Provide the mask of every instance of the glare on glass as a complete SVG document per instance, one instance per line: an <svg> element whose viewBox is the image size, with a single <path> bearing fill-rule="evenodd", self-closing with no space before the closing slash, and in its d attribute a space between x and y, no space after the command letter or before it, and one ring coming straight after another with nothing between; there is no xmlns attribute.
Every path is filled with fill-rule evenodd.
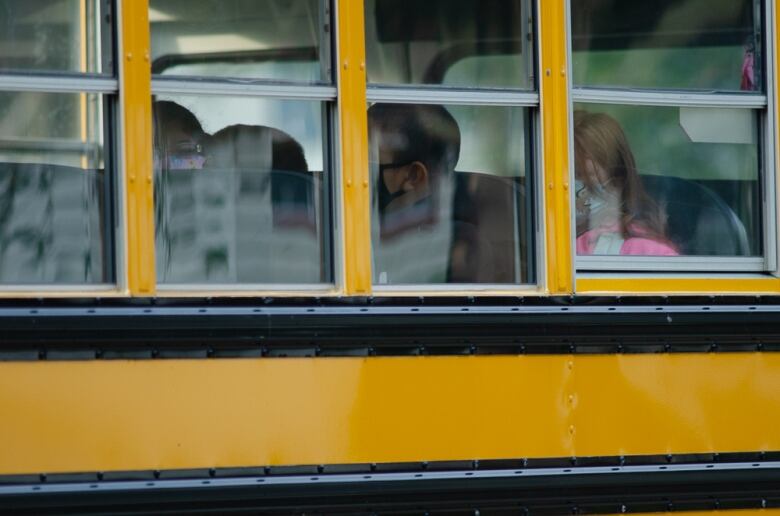
<svg viewBox="0 0 780 516"><path fill-rule="evenodd" d="M153 104L154 120L154 146L157 273L159 282L166 284L313 284L331 281L328 169L323 140L325 106L320 102L213 96L168 96L156 98Z"/></svg>
<svg viewBox="0 0 780 516"><path fill-rule="evenodd" d="M758 256L762 253L761 198L758 113L751 109L576 104L573 119L573 140L575 163L576 248L578 255L695 256Z"/></svg>
<svg viewBox="0 0 780 516"><path fill-rule="evenodd" d="M104 0L0 0L0 69L20 71L45 71L83 73L112 73L111 27L111 2Z"/></svg>
<svg viewBox="0 0 780 516"><path fill-rule="evenodd" d="M113 276L110 259L111 221L106 215L111 202L107 195L106 160L102 126L103 100L101 95L46 93L0 93L0 284L90 284L111 282Z"/></svg>
<svg viewBox="0 0 780 516"><path fill-rule="evenodd" d="M603 0L571 0L572 61L575 86L675 89L744 92L760 91L764 88L763 81L762 11L761 2L756 0L651 0L645 1Z"/></svg>
<svg viewBox="0 0 780 516"><path fill-rule="evenodd" d="M152 48L152 70L154 74L180 76L231 77L314 83L330 81L328 54L330 34L326 1L318 0L265 0L248 2L244 0L149 0Z"/></svg>
<svg viewBox="0 0 780 516"><path fill-rule="evenodd" d="M533 282L533 238L530 196L529 137L529 113L527 108L393 104L374 104L369 108L370 172L372 188L372 225L373 281L378 285L469 283L498 284L516 284Z"/></svg>

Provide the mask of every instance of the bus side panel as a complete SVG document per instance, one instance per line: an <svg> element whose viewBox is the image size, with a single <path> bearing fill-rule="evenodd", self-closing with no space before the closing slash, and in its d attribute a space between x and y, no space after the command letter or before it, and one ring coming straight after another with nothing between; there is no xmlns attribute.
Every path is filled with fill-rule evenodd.
<svg viewBox="0 0 780 516"><path fill-rule="evenodd" d="M780 397L780 353L712 353L698 354L463 356L457 357L295 358L42 362L0 362L0 443L0 474L41 473L456 460L512 458L675 454L780 450Z"/></svg>

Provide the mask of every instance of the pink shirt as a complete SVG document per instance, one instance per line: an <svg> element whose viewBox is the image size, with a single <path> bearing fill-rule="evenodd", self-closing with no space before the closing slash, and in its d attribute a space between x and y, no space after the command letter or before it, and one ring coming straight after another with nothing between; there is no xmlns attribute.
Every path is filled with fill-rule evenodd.
<svg viewBox="0 0 780 516"><path fill-rule="evenodd" d="M676 256L680 254L670 245L656 240L639 236L632 236L625 239L620 249L619 255L663 256ZM600 236L607 233L617 233L617 226L607 226L587 231L576 238L576 251L578 255L592 255L597 242Z"/></svg>

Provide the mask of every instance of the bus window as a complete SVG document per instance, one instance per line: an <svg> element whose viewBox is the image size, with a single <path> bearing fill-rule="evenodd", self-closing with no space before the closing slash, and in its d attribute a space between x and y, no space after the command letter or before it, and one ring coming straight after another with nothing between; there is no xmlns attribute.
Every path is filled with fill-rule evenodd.
<svg viewBox="0 0 780 516"><path fill-rule="evenodd" d="M765 209L773 182L764 176L767 127L763 113L767 105L763 75L763 4L756 1L657 0L643 3L606 0L570 0L574 83L573 149L574 209L576 213L576 246L579 269L729 271L766 271L774 243L766 241Z"/></svg>
<svg viewBox="0 0 780 516"><path fill-rule="evenodd" d="M157 277L162 289L193 288L197 285L241 289L273 288L316 289L333 282L331 220L330 125L336 90L319 86L333 84L330 68L330 5L320 0L198 0L151 0L149 6L152 48L154 127L155 199ZM294 88L296 101L269 96L269 84L276 93Z"/></svg>
<svg viewBox="0 0 780 516"><path fill-rule="evenodd" d="M440 84L452 64L466 57L506 56L508 69L515 69L515 73L496 76L482 75L479 65L462 69L460 74L451 76L449 85L465 87L499 87L529 89L533 88L532 71L532 47L527 36L531 28L529 3L518 0L505 1L493 0L432 0L421 2L410 0L367 0L366 5L366 47L369 82L379 84Z"/></svg>
<svg viewBox="0 0 780 516"><path fill-rule="evenodd" d="M572 24L573 69L575 82L580 86L631 87L717 91L760 91L763 60L760 41L762 20L760 3L752 0L657 0L642 2L627 2L619 0L571 0Z"/></svg>
<svg viewBox="0 0 780 516"><path fill-rule="evenodd" d="M250 2L238 0L215 0L194 2L190 0L151 0L149 14L151 26L153 73L170 76L198 76L264 79L310 83L329 82L328 48L324 8L319 0L266 0Z"/></svg>
<svg viewBox="0 0 780 516"><path fill-rule="evenodd" d="M464 141L463 135L497 131L516 135L528 132L529 109L512 107L393 104L374 104L369 110L369 133L373 194L373 227L374 282L380 286L394 285L460 283L517 284L530 282L528 234L529 208L523 175L529 155L527 146L520 145L517 153L497 139L492 146L482 146L486 141ZM466 134L462 131L458 118L468 122ZM482 163L476 156L486 157Z"/></svg>
<svg viewBox="0 0 780 516"><path fill-rule="evenodd" d="M319 102L252 99L218 96L178 96L158 96L155 102L156 243L158 280L165 284L211 283L216 284L313 284L331 281L324 179L327 174L323 136L323 106Z"/></svg>
<svg viewBox="0 0 780 516"><path fill-rule="evenodd" d="M533 112L538 104L534 81L531 4L520 0L479 2L470 0L424 2L367 0L365 4L366 44L368 79L369 165L372 189L372 231L373 281L379 291L444 287L448 284L518 286L535 282L534 219L532 150ZM503 101L494 96L500 88Z"/></svg>
<svg viewBox="0 0 780 516"><path fill-rule="evenodd" d="M28 0L21 2L17 0L0 0L0 70L84 73L101 73L112 74L111 23L113 2L105 0Z"/></svg>
<svg viewBox="0 0 780 516"><path fill-rule="evenodd" d="M116 101L117 87L98 74L113 76L112 49L113 2L102 0L0 0L0 80L9 91L0 91L0 285L13 289L36 285L38 289L46 288L76 290L102 288L116 280L113 266L114 184L112 173L111 114Z"/></svg>
<svg viewBox="0 0 780 516"><path fill-rule="evenodd" d="M100 129L102 123L103 99L101 95L16 92L1 92L0 97L0 282L22 284L42 283L61 284L107 283L112 276L109 270L107 224L105 215L106 187L103 136Z"/></svg>
<svg viewBox="0 0 780 516"><path fill-rule="evenodd" d="M752 110L583 104L575 104L574 133L577 227L577 252L583 254L738 256L758 256L762 253L760 208L758 118ZM663 146L663 152L658 151L659 141Z"/></svg>

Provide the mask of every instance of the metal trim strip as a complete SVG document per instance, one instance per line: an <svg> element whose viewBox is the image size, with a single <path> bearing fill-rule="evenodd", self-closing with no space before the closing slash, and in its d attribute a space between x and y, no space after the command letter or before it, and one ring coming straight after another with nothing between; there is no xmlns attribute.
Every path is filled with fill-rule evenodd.
<svg viewBox="0 0 780 516"><path fill-rule="evenodd" d="M749 508L780 507L780 462L755 463L624 466L600 467L398 472L358 474L255 476L217 478L213 469L208 478L161 479L162 471L152 479L135 480L47 482L0 486L0 508L65 507L111 507L119 504L138 513L155 512L163 506L181 508L209 506L235 510L250 507L255 511L305 508L320 509L353 507L391 508L413 503L416 511L426 505L465 507L476 512L475 507L514 507L516 511L545 508L556 513L578 513L581 507L600 512L647 512L651 510Z"/></svg>
<svg viewBox="0 0 780 516"><path fill-rule="evenodd" d="M0 75L0 91L38 92L47 93L85 93L114 94L119 90L119 82L116 78L93 77L86 76L82 77L56 76L14 75Z"/></svg>
<svg viewBox="0 0 780 516"><path fill-rule="evenodd" d="M500 90L478 90L438 88L414 88L369 86L367 90L367 98L368 102L392 103L435 104L458 105L508 106L529 107L539 106L539 94L526 92L515 92Z"/></svg>
<svg viewBox="0 0 780 516"><path fill-rule="evenodd" d="M223 96L246 96L295 100L330 101L335 100L337 95L336 87L332 86L311 85L313 86L272 84L253 81L229 80L221 81L166 79L154 78L151 82L152 94L167 94Z"/></svg>
<svg viewBox="0 0 780 516"><path fill-rule="evenodd" d="M579 103L624 104L654 106L683 107L707 107L753 109L762 109L766 107L768 100L766 95L742 94L689 93L677 92L632 90L585 88L572 88L572 102Z"/></svg>
<svg viewBox="0 0 780 516"><path fill-rule="evenodd" d="M0 330L5 338L0 360L77 360L134 356L138 358L193 358L251 356L260 357L366 356L376 355L565 354L574 353L625 354L671 352L780 352L780 305L743 304L715 305L576 305L528 304L482 305L465 303L433 306L394 303L393 297L362 305L340 304L321 299L320 304L283 302L237 306L216 306L199 303L162 306L147 304L132 306L0 306ZM603 338L609 325L609 338Z"/></svg>

